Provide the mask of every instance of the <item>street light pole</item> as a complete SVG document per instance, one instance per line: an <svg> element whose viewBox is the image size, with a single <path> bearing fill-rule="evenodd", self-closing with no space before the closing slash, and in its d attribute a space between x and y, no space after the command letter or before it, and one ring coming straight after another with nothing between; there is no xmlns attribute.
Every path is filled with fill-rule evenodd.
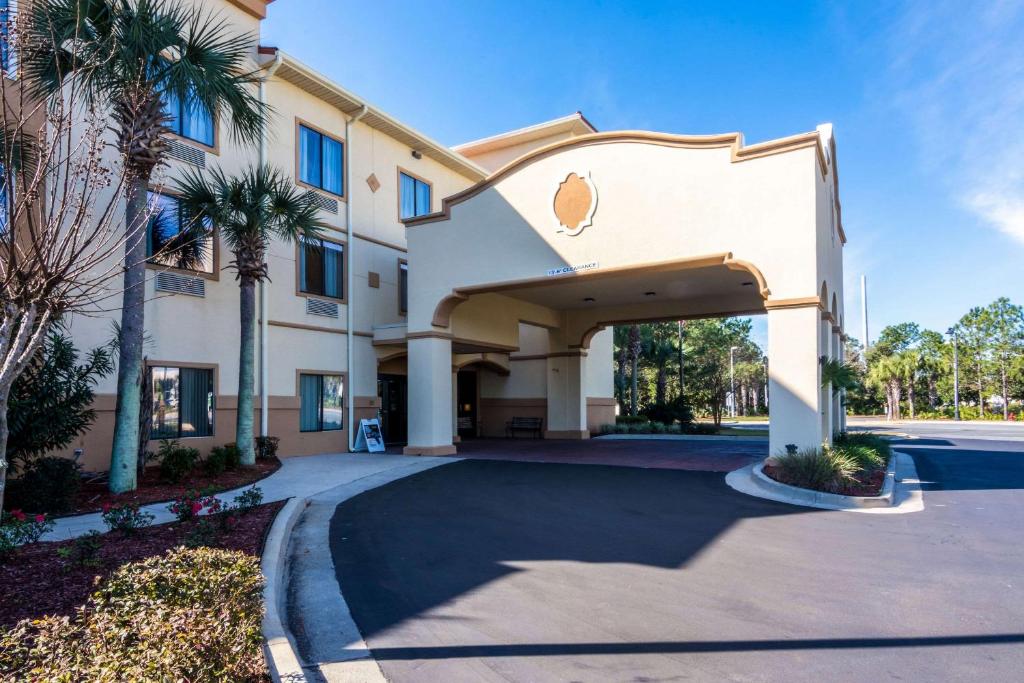
<svg viewBox="0 0 1024 683"><path fill-rule="evenodd" d="M946 333L951 335L953 340L954 356L953 360L954 368L954 420L958 421L961 420L959 406L959 386L958 339L956 326L953 326Z"/></svg>
<svg viewBox="0 0 1024 683"><path fill-rule="evenodd" d="M736 346L732 346L730 349L730 377L731 393L730 391L731 399L731 417L736 418L736 396L735 389L734 366L734 352L740 347Z"/></svg>

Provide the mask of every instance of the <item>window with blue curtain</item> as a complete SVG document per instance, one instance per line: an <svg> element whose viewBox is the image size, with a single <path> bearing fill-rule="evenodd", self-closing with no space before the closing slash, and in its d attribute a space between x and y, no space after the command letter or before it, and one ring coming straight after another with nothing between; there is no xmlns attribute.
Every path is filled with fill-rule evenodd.
<svg viewBox="0 0 1024 683"><path fill-rule="evenodd" d="M408 310L408 263L400 260L399 267L399 310L400 314L406 314Z"/></svg>
<svg viewBox="0 0 1024 683"><path fill-rule="evenodd" d="M310 240L302 239L299 249L299 292L340 299L344 299L344 245L322 240Z"/></svg>
<svg viewBox="0 0 1024 683"><path fill-rule="evenodd" d="M151 439L169 439L210 436L214 433L215 398L212 369L159 366L150 367L152 374L152 387L153 407L151 429Z"/></svg>
<svg viewBox="0 0 1024 683"><path fill-rule="evenodd" d="M153 263L174 267L181 265L180 261L171 250L193 251L196 257L191 260L199 260L198 272L212 273L214 269L212 236L199 241L190 240L191 244L187 244L177 238L188 225L179 210L178 199L173 196L149 192L148 201L151 210L146 235L147 258ZM207 223L207 229L212 227Z"/></svg>
<svg viewBox="0 0 1024 683"><path fill-rule="evenodd" d="M188 98L184 101L169 92L165 94L166 111L170 117L168 125L172 132L180 136L200 143L209 147L215 147L215 130L213 117L210 111L200 102L192 98Z"/></svg>
<svg viewBox="0 0 1024 683"><path fill-rule="evenodd" d="M421 180L403 172L399 172L400 196L399 200L400 210L400 219L404 219L423 215L431 212L431 185L425 181Z"/></svg>
<svg viewBox="0 0 1024 683"><path fill-rule="evenodd" d="M344 383L341 375L316 374L300 374L299 390L300 398L300 432L333 431L343 429L343 413Z"/></svg>
<svg viewBox="0 0 1024 683"><path fill-rule="evenodd" d="M344 195L344 147L343 143L304 125L299 124L299 163L298 176L300 181L308 185L340 196Z"/></svg>
<svg viewBox="0 0 1024 683"><path fill-rule="evenodd" d="M10 64L9 45L10 23L12 18L8 0L0 0L0 67L5 71L9 70Z"/></svg>

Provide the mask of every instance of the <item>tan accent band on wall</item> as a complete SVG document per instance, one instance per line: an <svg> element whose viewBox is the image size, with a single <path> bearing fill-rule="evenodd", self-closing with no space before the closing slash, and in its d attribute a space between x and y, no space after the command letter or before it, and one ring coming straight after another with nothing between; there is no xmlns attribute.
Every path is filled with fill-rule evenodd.
<svg viewBox="0 0 1024 683"><path fill-rule="evenodd" d="M695 269L718 266L724 266L731 270L749 272L758 283L761 296L766 299L770 294L765 278L757 267L746 261L734 259L731 252L713 254L652 262L640 265L617 266L580 272L573 275L555 278L545 276L455 288L436 305L432 320L432 326L445 327L450 326L450 317L455 308L474 294L495 293L518 289L550 287L606 278L610 276L629 274L645 274Z"/></svg>
<svg viewBox="0 0 1024 683"><path fill-rule="evenodd" d="M345 328L335 328L282 321L268 320L268 325L278 327L310 331L323 332L333 334L346 334Z"/></svg>
<svg viewBox="0 0 1024 683"><path fill-rule="evenodd" d="M393 243L388 242L357 232L353 232L354 237L364 241L405 253L409 252L406 247Z"/></svg>
<svg viewBox="0 0 1024 683"><path fill-rule="evenodd" d="M820 298L816 296L809 297L769 300L764 303L767 310L780 309L802 308L813 307L821 308L821 302Z"/></svg>
<svg viewBox="0 0 1024 683"><path fill-rule="evenodd" d="M833 333L838 334L842 334L842 328L838 325L833 325L832 329Z"/></svg>
<svg viewBox="0 0 1024 683"><path fill-rule="evenodd" d="M443 200L442 211L404 220L406 227L414 227L434 222L450 219L451 208L481 193L512 173L534 162L557 153L573 148L624 142L692 149L721 148L727 147L731 149L731 159L733 163L809 148L815 148L820 171L823 178L828 174L828 165L819 134L815 131L764 142L744 147L742 133L732 133L713 135L677 135L644 131L614 131L573 137L541 147L512 161L471 187Z"/></svg>
<svg viewBox="0 0 1024 683"><path fill-rule="evenodd" d="M836 322L833 316L830 312L822 312L821 317L822 320L830 323L834 326Z"/></svg>
<svg viewBox="0 0 1024 683"><path fill-rule="evenodd" d="M275 0L227 0L232 4L240 8L255 17L262 20L266 17L267 9L267 5Z"/></svg>

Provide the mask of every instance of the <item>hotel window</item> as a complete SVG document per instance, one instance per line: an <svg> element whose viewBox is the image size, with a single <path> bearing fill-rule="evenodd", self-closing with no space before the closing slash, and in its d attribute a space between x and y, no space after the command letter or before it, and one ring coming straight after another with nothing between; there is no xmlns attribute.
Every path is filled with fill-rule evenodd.
<svg viewBox="0 0 1024 683"><path fill-rule="evenodd" d="M298 176L301 183L343 197L343 168L344 146L342 142L301 124L298 127L299 145Z"/></svg>
<svg viewBox="0 0 1024 683"><path fill-rule="evenodd" d="M400 219L404 219L419 216L430 213L431 207L431 184L423 180L400 171L399 175L400 193L399 197Z"/></svg>
<svg viewBox="0 0 1024 683"><path fill-rule="evenodd" d="M171 119L167 124L172 132L184 138L194 141L211 148L215 147L215 130L214 119L211 112L200 102L192 98L187 98L183 101L171 93L165 93L166 110Z"/></svg>
<svg viewBox="0 0 1024 683"><path fill-rule="evenodd" d="M146 237L147 257L151 263L212 274L214 272L213 241L211 236L199 239L184 234L188 224L179 209L177 197L149 192L148 197L151 212Z"/></svg>
<svg viewBox="0 0 1024 683"><path fill-rule="evenodd" d="M151 439L170 439L211 436L214 431L214 400L213 370L209 369L162 366L151 367L152 374L153 409L151 433Z"/></svg>
<svg viewBox="0 0 1024 683"><path fill-rule="evenodd" d="M300 432L334 431L343 429L343 403L344 383L341 375L316 374L300 374L299 390L300 396Z"/></svg>
<svg viewBox="0 0 1024 683"><path fill-rule="evenodd" d="M344 245L324 240L310 240L302 239L299 245L299 292L344 300Z"/></svg>
<svg viewBox="0 0 1024 683"><path fill-rule="evenodd" d="M399 310L400 314L406 314L408 310L408 263L405 261L399 261Z"/></svg>
<svg viewBox="0 0 1024 683"><path fill-rule="evenodd" d="M9 45L10 25L13 18L13 9L9 0L0 0L0 67L6 72L9 70L11 59L9 51Z"/></svg>

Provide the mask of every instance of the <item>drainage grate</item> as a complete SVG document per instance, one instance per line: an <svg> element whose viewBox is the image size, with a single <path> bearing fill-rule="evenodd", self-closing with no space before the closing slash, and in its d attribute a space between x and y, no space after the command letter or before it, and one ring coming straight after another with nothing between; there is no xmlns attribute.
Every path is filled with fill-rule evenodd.
<svg viewBox="0 0 1024 683"><path fill-rule="evenodd" d="M206 168L206 154L204 151L183 143L175 139L167 139L168 147L168 155L173 158L192 164L201 168Z"/></svg>
<svg viewBox="0 0 1024 683"><path fill-rule="evenodd" d="M334 302L311 298L306 298L306 314L335 318L339 318L339 309L338 304Z"/></svg>
<svg viewBox="0 0 1024 683"><path fill-rule="evenodd" d="M205 297L205 281L203 278L188 276L170 272L158 272L156 276L156 290L159 291L201 297Z"/></svg>
<svg viewBox="0 0 1024 683"><path fill-rule="evenodd" d="M339 205L337 201L318 192L310 191L309 194L313 195L315 202L320 209L337 215L339 210Z"/></svg>

